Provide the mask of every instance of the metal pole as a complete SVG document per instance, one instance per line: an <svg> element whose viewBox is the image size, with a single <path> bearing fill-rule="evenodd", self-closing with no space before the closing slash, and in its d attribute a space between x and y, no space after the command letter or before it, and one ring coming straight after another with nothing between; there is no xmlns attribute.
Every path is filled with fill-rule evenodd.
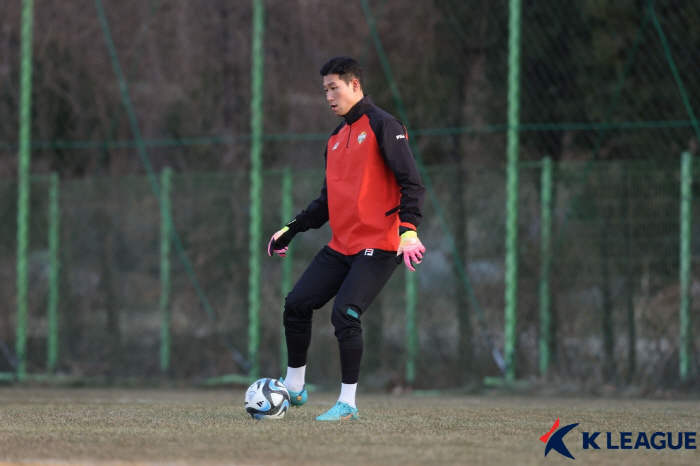
<svg viewBox="0 0 700 466"><path fill-rule="evenodd" d="M682 157L681 174L680 219L680 246L679 269L680 291L680 311L679 371L681 380L687 380L689 367L690 291L691 245L691 225L692 215L691 211L692 195L692 157L690 152L683 152Z"/></svg>
<svg viewBox="0 0 700 466"><path fill-rule="evenodd" d="M407 349L406 372L406 383L411 388L415 380L415 374L418 340L417 336L416 315L416 274L406 269L405 275L406 315L406 341Z"/></svg>
<svg viewBox="0 0 700 466"><path fill-rule="evenodd" d="M549 156L542 159L541 184L541 211L540 274L539 292L540 310L539 366L540 374L544 375L547 371L550 363L550 345L552 340L551 329L550 298L550 288L549 284L551 267L551 235L552 213L552 160Z"/></svg>
<svg viewBox="0 0 700 466"><path fill-rule="evenodd" d="M49 251L49 286L47 304L47 317L48 325L47 348L47 372L52 374L55 370L58 357L58 314L60 261L59 257L60 239L60 216L59 193L59 177L57 173L52 173L49 178L49 233L48 237Z"/></svg>
<svg viewBox="0 0 700 466"><path fill-rule="evenodd" d="M23 380L26 374L26 343L28 273L27 262L29 236L29 216L31 140L32 70L33 9L33 0L23 0L21 36L20 100L18 186L17 227L17 261L16 265L17 281L16 354L17 362L17 376L19 380Z"/></svg>
<svg viewBox="0 0 700 466"><path fill-rule="evenodd" d="M159 309L161 317L161 324L160 337L161 342L160 351L160 368L163 373L167 372L170 367L170 354L171 344L169 303L171 286L170 276L171 268L170 262L171 240L172 234L171 227L172 223L170 194L172 182L172 168L166 166L161 175L161 200L160 204L161 222L160 255L160 275L161 289L159 305Z"/></svg>
<svg viewBox="0 0 700 466"><path fill-rule="evenodd" d="M516 332L517 286L518 262L517 254L518 250L518 197L519 181L518 176L519 116L520 42L521 0L510 0L509 37L508 105L507 161L506 237L505 308L504 350L506 365L506 380L513 380L515 376L515 350L517 338Z"/></svg>
<svg viewBox="0 0 700 466"><path fill-rule="evenodd" d="M251 144L250 195L249 250L249 326L248 359L251 365L249 376L256 378L260 367L258 357L260 332L259 312L260 306L260 266L262 242L261 225L262 162L263 108L263 90L264 54L263 44L264 34L264 0L253 0L253 30L251 57L252 62L251 73Z"/></svg>
<svg viewBox="0 0 700 466"><path fill-rule="evenodd" d="M282 192L281 213L282 219L285 223L290 220L293 214L293 183L292 170L288 167L282 171ZM287 251L285 259L282 262L282 274L280 282L281 293L284 298L291 288L292 260L292 249ZM281 328L280 349L280 367L283 374L286 369L288 360L287 348L284 328Z"/></svg>

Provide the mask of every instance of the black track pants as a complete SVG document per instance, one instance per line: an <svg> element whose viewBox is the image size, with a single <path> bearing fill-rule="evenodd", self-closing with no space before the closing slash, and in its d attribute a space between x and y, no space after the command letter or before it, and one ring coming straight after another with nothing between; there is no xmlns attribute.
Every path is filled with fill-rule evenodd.
<svg viewBox="0 0 700 466"><path fill-rule="evenodd" d="M311 339L313 311L322 307L335 296L331 318L339 344L342 375L343 383L352 384L358 381L363 346L361 316L385 285L397 267L395 252L375 249L364 250L354 256L345 256L326 246L317 254L285 300L284 323L288 354L288 363L290 367L300 367L306 365L307 354Z"/></svg>

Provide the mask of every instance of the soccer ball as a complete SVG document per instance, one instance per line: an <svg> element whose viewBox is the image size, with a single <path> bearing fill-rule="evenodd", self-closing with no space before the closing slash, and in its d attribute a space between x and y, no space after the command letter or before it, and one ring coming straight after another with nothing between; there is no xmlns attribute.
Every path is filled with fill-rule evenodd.
<svg viewBox="0 0 700 466"><path fill-rule="evenodd" d="M290 406L290 397L288 392L282 383L278 380L267 378L256 380L247 390L245 396L245 408L247 413L256 420L269 419L283 419Z"/></svg>

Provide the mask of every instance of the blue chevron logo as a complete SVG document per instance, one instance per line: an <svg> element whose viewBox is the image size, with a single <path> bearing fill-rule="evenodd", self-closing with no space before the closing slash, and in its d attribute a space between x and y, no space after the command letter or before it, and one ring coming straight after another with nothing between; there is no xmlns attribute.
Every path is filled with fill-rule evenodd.
<svg viewBox="0 0 700 466"><path fill-rule="evenodd" d="M560 421L558 418L552 426L548 433L540 437L541 441L546 444L544 457L546 457L551 450L554 450L560 454L571 459L575 459L564 443L563 439L566 434L580 424L577 423L568 425L559 429Z"/></svg>

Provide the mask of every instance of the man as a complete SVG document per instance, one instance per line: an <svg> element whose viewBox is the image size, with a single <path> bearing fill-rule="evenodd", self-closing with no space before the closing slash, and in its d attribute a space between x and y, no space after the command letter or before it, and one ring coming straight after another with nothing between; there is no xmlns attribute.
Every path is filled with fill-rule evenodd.
<svg viewBox="0 0 700 466"><path fill-rule="evenodd" d="M283 382L290 394L292 404L298 406L306 403L305 372L311 336L313 310L319 309L335 296L331 319L339 345L342 382L339 399L335 406L316 419L323 421L359 419L355 398L363 347L361 317L389 279L401 260L401 254L407 269L415 271L414 264L420 264L425 249L418 238L416 231L422 219L421 210L425 192L408 143L405 127L394 117L375 106L368 95L363 95L361 66L355 59L343 56L330 59L320 70L327 99L333 112L344 119L329 138L325 151L326 177L320 196L283 228L273 235L268 245L268 254L284 257L290 242L297 233L320 227L329 220L333 238L316 256L285 300L284 323L288 356L288 370Z"/></svg>

